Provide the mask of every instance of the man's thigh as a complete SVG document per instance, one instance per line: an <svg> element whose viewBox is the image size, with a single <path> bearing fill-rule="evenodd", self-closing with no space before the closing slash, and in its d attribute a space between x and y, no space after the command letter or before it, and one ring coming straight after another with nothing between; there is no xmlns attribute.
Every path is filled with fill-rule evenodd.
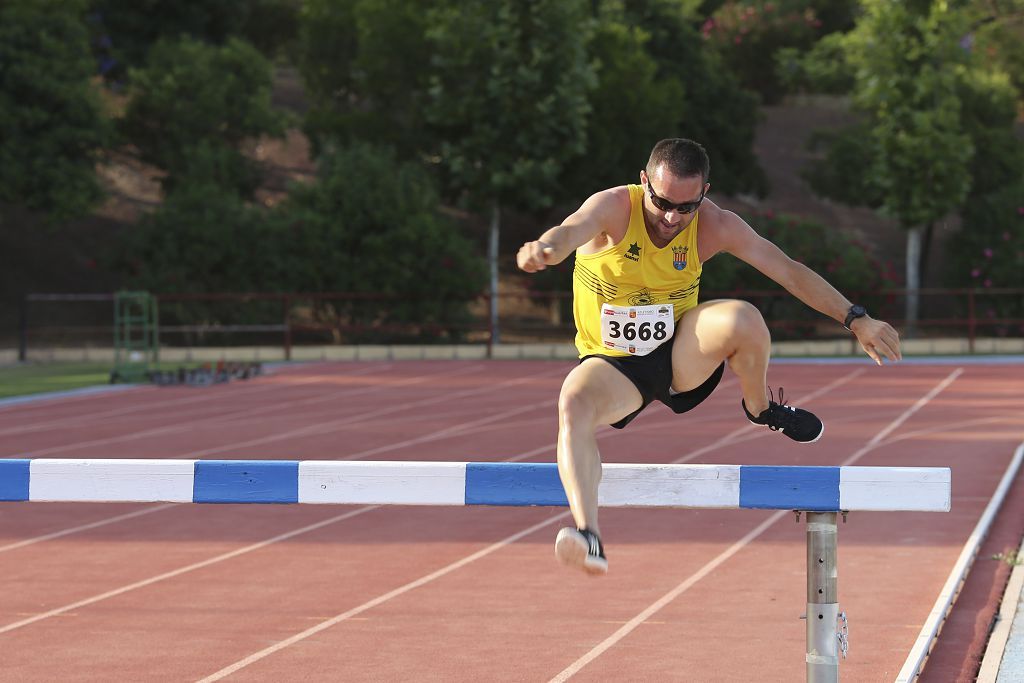
<svg viewBox="0 0 1024 683"><path fill-rule="evenodd" d="M560 400L564 404L569 400L583 401L595 410L595 424L613 424L641 407L643 400L641 394L632 381L613 365L599 358L588 358L575 367L567 376L563 383Z"/></svg>
<svg viewBox="0 0 1024 683"><path fill-rule="evenodd" d="M720 364L735 352L737 346L736 333L736 319L749 304L736 300L712 300L701 304L685 312L678 323L673 341L672 360L673 375L672 390L679 392L689 391L698 387L715 371Z"/></svg>

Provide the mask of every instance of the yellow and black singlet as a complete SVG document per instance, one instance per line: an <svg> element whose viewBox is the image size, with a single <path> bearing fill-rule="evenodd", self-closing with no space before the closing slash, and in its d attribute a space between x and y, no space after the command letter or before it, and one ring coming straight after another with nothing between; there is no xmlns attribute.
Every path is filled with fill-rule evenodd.
<svg viewBox="0 0 1024 683"><path fill-rule="evenodd" d="M696 306L702 267L697 250L698 212L687 227L663 248L656 247L649 238L643 216L643 185L628 185L631 213L626 234L620 242L595 254L576 255L573 279L573 311L577 332L575 343L581 357L592 354L617 356L644 355L671 337L675 325L685 311Z"/></svg>

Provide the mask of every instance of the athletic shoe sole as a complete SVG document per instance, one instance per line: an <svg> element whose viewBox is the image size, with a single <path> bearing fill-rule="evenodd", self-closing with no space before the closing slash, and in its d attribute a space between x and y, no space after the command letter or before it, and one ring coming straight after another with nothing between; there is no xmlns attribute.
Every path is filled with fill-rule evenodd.
<svg viewBox="0 0 1024 683"><path fill-rule="evenodd" d="M822 428L818 435L815 438L808 441L800 441L793 439L792 440L797 443L806 444L814 443L820 439L823 435L825 430L824 424L822 422ZM767 425L751 421L748 417L748 421L753 425L758 426L767 427ZM784 430L778 430L783 434L787 436Z"/></svg>
<svg viewBox="0 0 1024 683"><path fill-rule="evenodd" d="M585 536L577 530L572 528L562 528L557 535L555 543L555 556L564 565L584 571L592 575L601 575L607 573L608 569L607 559L589 555L589 545Z"/></svg>

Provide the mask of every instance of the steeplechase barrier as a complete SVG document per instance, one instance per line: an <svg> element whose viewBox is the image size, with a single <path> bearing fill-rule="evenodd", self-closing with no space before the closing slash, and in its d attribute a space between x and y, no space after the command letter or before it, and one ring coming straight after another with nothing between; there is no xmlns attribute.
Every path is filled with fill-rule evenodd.
<svg viewBox="0 0 1024 683"><path fill-rule="evenodd" d="M39 459L0 459L0 501L75 502L166 502L193 503L568 506L555 463L162 460L144 459ZM949 468L834 466L830 467L645 464L604 464L598 499L601 507L646 507L788 510L807 514L806 680L810 683L838 682L839 659L847 650L847 617L839 611L837 575L837 514L859 511L950 511L951 473Z"/></svg>

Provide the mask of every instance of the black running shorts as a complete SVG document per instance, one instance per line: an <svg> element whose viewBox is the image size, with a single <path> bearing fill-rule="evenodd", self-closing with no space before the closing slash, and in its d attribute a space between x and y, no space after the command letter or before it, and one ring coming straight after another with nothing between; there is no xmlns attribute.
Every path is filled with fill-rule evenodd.
<svg viewBox="0 0 1024 683"><path fill-rule="evenodd" d="M691 410L708 398L720 382L724 372L724 362L697 388L683 393L671 394L670 389L672 378L671 352L673 344L670 340L645 356L611 356L600 354L594 354L583 357L580 362L589 358L599 358L611 364L631 381L640 392L643 402L640 408L610 426L621 430L654 400L662 402L678 414Z"/></svg>

